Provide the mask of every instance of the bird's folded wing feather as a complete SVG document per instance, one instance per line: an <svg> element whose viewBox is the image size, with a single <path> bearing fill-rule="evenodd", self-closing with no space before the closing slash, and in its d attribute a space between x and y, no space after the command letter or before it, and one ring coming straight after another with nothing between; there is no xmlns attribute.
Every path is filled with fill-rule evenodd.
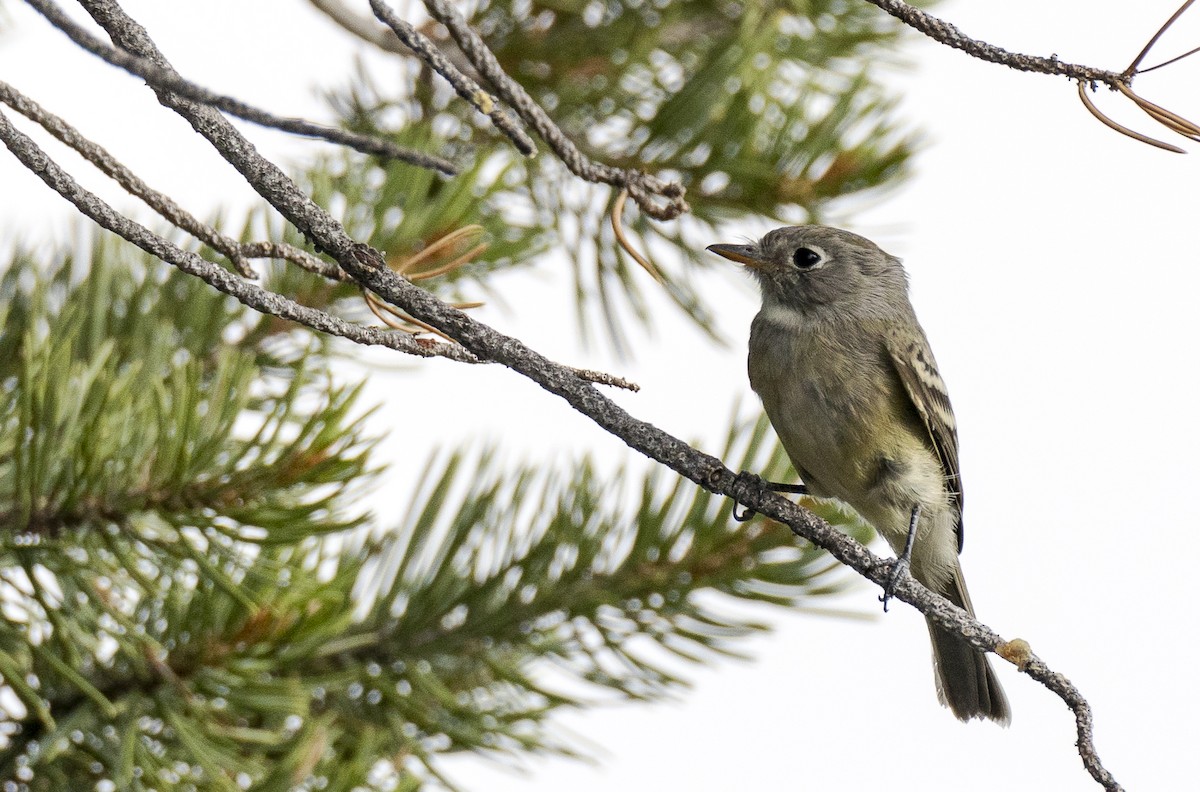
<svg viewBox="0 0 1200 792"><path fill-rule="evenodd" d="M958 446L956 424L945 384L939 373L931 350L922 333L914 337L893 332L888 334L886 344L891 361L913 406L922 419L929 434L929 438L940 460L956 514L955 526L960 552L963 544L962 515L963 492L959 469Z"/></svg>

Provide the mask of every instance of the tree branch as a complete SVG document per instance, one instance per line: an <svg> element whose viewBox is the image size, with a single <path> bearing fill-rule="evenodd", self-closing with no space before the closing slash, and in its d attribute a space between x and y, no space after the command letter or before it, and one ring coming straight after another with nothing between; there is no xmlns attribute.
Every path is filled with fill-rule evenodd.
<svg viewBox="0 0 1200 792"><path fill-rule="evenodd" d="M576 176L593 183L603 183L625 188L646 214L660 220L673 219L690 210L684 199L684 188L678 183L664 181L652 175L633 169L622 169L594 162L587 158L519 84L506 74L493 53L457 10L445 0L424 0L425 7L433 17L446 26L457 44L478 72L490 83L500 96L549 145L556 155ZM372 8L382 7L382 0L370 0ZM655 197L666 199L666 204L655 203Z"/></svg>
<svg viewBox="0 0 1200 792"><path fill-rule="evenodd" d="M1127 83L1129 79L1128 75L1083 65L1061 62L1055 56L1045 57L1014 53L994 45L969 37L952 24L929 14L900 0L866 0L901 21L906 25L947 46L961 50L973 57L1023 71L1063 76L1072 79L1087 82L1100 82L1115 90L1117 85Z"/></svg>
<svg viewBox="0 0 1200 792"><path fill-rule="evenodd" d="M390 271L381 253L351 239L339 223L310 199L273 164L262 157L217 111L155 87L161 102L182 115L247 179L248 183L360 283L384 299L459 341L478 358L500 362L552 392L634 449L712 492L731 497L740 503L789 526L798 535L819 546L869 580L883 587L893 566L804 509L766 489L756 476L734 473L715 458L696 449L651 424L634 418L567 368L552 362L520 342L476 321ZM905 575L894 586L895 597L916 607L940 626L961 636L982 650L993 651L1005 644L996 632ZM1075 687L1031 653L1021 669L1061 697L1075 714L1079 748L1087 770L1109 791L1121 788L1097 759L1092 738L1090 707ZM110 0L81 0L82 4L119 46L147 58L169 72L170 66L143 29ZM32 169L45 172L44 161Z"/></svg>
<svg viewBox="0 0 1200 792"><path fill-rule="evenodd" d="M74 22L49 0L26 0L26 2L83 49L119 68L141 77L156 88L169 90L181 96L216 107L234 116L255 124L299 135L327 140L361 152L395 159L450 175L458 173L454 164L443 158L399 146L385 139L320 125L303 119L279 117L228 96L216 93L186 80L173 70L167 72L142 59L104 44Z"/></svg>
<svg viewBox="0 0 1200 792"><path fill-rule="evenodd" d="M21 163L93 221L134 244L146 252L196 277L258 312L297 322L319 332L344 338L358 344L385 347L420 357L442 357L468 364L491 363L477 357L456 343L444 343L418 338L409 333L388 331L350 323L323 311L308 307L235 276L221 267L179 247L119 213L95 195L83 188L28 137L14 127L4 114L0 112L0 139ZM556 363L580 380L635 391L640 387L620 376ZM283 258L299 253L321 264L325 264L304 251L280 243L260 242L241 245L248 257L256 253Z"/></svg>
<svg viewBox="0 0 1200 792"><path fill-rule="evenodd" d="M446 79L458 94L491 120L494 126L511 140L520 153L526 156L536 155L536 148L533 142L503 109L495 104L492 98L471 78L464 74L442 54L432 42L389 8L376 0L371 0L371 6L377 18L389 27L400 41L431 68Z"/></svg>

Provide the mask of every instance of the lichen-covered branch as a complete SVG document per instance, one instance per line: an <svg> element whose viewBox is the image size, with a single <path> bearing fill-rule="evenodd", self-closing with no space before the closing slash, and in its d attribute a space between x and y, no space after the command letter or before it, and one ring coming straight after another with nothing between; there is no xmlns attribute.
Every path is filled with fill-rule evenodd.
<svg viewBox="0 0 1200 792"><path fill-rule="evenodd" d="M1084 65L1062 62L1055 56L1044 57L1011 52L1002 48L966 35L954 25L900 0L866 0L912 28L947 46L960 50L975 58L1023 71L1063 76L1075 80L1104 83L1114 89L1118 85L1128 81L1128 75Z"/></svg>
<svg viewBox="0 0 1200 792"><path fill-rule="evenodd" d="M431 68L446 79L458 94L491 120L494 126L510 139L519 152L526 156L532 156L537 152L534 144L503 108L497 105L489 94L472 79L464 74L445 57L431 41L379 0L370 0L371 7L378 19L388 25L400 41Z"/></svg>

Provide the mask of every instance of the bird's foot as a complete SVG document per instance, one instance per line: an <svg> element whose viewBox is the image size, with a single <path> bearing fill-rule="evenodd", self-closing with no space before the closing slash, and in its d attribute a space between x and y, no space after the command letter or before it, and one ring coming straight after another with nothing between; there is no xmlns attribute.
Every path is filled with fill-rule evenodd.
<svg viewBox="0 0 1200 792"><path fill-rule="evenodd" d="M895 560L883 586L883 594L878 598L883 604L884 611L888 612L888 604L894 593L896 585L904 578L910 575L911 567L911 558L917 531L921 509L920 504L915 504L912 509L907 537L903 551Z"/></svg>
<svg viewBox="0 0 1200 792"><path fill-rule="evenodd" d="M754 474L743 471L737 474L735 482L735 497L744 487L756 485L768 491L783 492L797 494L808 494L808 489L803 483L791 484L766 481ZM755 516L758 513L749 507L743 507L743 511L739 515L738 510L739 503L734 502L733 518L741 523Z"/></svg>

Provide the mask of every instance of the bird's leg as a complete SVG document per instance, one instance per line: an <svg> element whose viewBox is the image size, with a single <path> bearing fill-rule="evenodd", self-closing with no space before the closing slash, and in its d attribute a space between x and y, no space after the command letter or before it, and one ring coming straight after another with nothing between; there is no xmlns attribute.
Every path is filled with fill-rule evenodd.
<svg viewBox="0 0 1200 792"><path fill-rule="evenodd" d="M759 482L764 489L771 491L798 494L808 494L808 489L803 483L793 484L765 481L760 478ZM750 519L757 513L752 509L745 507L743 512L738 514L738 505L735 501L733 511L733 518L741 523ZM750 477L759 478L744 472L739 474L739 479L747 483Z"/></svg>
<svg viewBox="0 0 1200 792"><path fill-rule="evenodd" d="M893 594L895 586L902 576L909 574L911 563L911 558L916 536L921 509L920 503L913 505L908 532L903 550L896 559L883 587L883 594L878 598L883 604L884 612L888 611L888 603Z"/></svg>

